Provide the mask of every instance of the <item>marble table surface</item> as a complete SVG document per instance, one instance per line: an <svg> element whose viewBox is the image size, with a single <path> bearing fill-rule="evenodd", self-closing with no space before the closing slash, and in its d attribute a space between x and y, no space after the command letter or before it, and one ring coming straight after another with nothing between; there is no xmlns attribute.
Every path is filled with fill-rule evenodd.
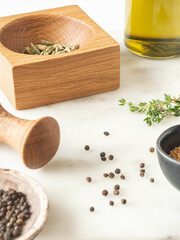
<svg viewBox="0 0 180 240"><path fill-rule="evenodd" d="M56 118L60 125L61 131L61 142L60 147L56 155L50 163L41 169L35 171L25 168L20 157L13 149L2 143L0 145L0 167L16 169L33 177L41 183L47 192L50 203L49 217L46 225L42 232L37 236L36 240L113 240L117 239L130 240L151 240L180 239L180 193L170 185L162 173L155 153L148 152L151 146L155 147L158 136L167 128L179 123L180 118L166 118L161 124L147 127L143 121L144 115L130 113L128 108L118 106L118 99L123 98L135 102L148 100L154 98L162 98L164 93L178 95L180 87L180 72L179 68L180 58L165 60L153 60L141 58L133 54L126 49L123 42L123 30L113 31L108 31L121 45L121 85L118 90L74 100L22 111L16 111L9 103L4 95L0 91L0 101L5 108L16 116L29 119L34 119L48 115ZM122 181L118 175L113 179L105 179L102 173L113 171L118 167L127 178ZM98 154L103 151L114 156L114 161L101 161ZM142 161L146 164L146 173L144 178L139 177L139 165ZM113 196L112 191L114 184L121 184L120 196ZM104 189L109 190L109 194L106 198L100 193ZM122 197L127 199L126 206L120 203ZM92 177L92 182L88 183L84 180L88 176ZM108 205L110 199L116 203L113 207ZM91 213L89 209L90 205L95 207L95 212ZM90 152L83 149L87 143L90 147ZM111 136L105 137L103 131L109 131ZM156 180L153 184L148 180L152 177Z"/></svg>

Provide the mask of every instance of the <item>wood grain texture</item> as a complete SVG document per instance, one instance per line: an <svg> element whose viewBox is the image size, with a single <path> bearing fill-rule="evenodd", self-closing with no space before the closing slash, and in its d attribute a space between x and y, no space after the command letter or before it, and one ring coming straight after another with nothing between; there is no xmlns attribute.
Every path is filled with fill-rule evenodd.
<svg viewBox="0 0 180 240"><path fill-rule="evenodd" d="M25 165L29 168L34 169L41 168L51 160L57 151L59 146L60 138L60 133L59 126L57 122L54 118L48 117L44 117L37 120L28 120L20 119L15 117L9 113L0 105L0 141L1 141L9 145L19 152Z"/></svg>
<svg viewBox="0 0 180 240"><path fill-rule="evenodd" d="M15 190L19 192L23 192L26 196L28 202L31 207L31 215L30 219L28 219L23 227L22 234L18 237L14 239L18 240L30 240L34 239L43 228L46 222L48 216L49 204L48 198L47 195L41 185L36 181L30 177L17 171L6 169L0 169L0 189L9 190L9 188L13 188Z"/></svg>
<svg viewBox="0 0 180 240"><path fill-rule="evenodd" d="M116 89L119 87L120 77L120 45L102 29L77 6L70 6L59 8L1 18L0 19L0 56L2 64L0 70L2 77L0 81L0 86L13 105L18 109L24 109L86 96ZM72 52L59 55L44 56L24 55L19 53L20 50L29 45L30 42L39 43L43 38L57 43L68 44L80 44L80 49ZM8 74L2 69L7 69ZM3 84L6 80L6 86Z"/></svg>

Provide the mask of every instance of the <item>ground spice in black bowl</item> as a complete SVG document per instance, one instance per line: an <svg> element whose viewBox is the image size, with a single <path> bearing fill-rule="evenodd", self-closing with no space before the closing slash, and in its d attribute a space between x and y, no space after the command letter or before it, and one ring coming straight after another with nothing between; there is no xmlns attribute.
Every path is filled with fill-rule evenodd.
<svg viewBox="0 0 180 240"><path fill-rule="evenodd" d="M175 159L180 161L180 145L179 147L175 147L174 149L170 151L170 156Z"/></svg>

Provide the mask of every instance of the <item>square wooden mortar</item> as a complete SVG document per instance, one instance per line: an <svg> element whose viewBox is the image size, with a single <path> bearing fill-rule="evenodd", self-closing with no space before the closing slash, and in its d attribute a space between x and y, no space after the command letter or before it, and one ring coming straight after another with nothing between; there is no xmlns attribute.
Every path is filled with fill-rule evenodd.
<svg viewBox="0 0 180 240"><path fill-rule="evenodd" d="M25 109L62 101L104 92L119 88L120 76L120 45L102 29L84 12L78 6L74 5L65 7L11 16L0 18L0 87L16 109ZM19 53L25 46L29 46L31 41L36 44L45 39L57 43L74 45L80 43L80 49L71 52L58 55L45 56L27 55Z"/></svg>

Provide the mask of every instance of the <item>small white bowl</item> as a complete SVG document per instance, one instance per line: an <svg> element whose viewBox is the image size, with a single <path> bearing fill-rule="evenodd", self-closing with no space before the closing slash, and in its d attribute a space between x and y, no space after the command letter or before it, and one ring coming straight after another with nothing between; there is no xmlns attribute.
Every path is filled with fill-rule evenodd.
<svg viewBox="0 0 180 240"><path fill-rule="evenodd" d="M14 170L6 169L0 169L0 189L7 190L10 188L15 189L15 190L23 193L27 196L27 200L30 206L31 216L25 223L23 227L22 235L16 238L16 240L30 240L34 239L43 228L47 219L48 215L49 204L47 195L44 190L43 188L37 181L30 177L26 176L26 175Z"/></svg>

